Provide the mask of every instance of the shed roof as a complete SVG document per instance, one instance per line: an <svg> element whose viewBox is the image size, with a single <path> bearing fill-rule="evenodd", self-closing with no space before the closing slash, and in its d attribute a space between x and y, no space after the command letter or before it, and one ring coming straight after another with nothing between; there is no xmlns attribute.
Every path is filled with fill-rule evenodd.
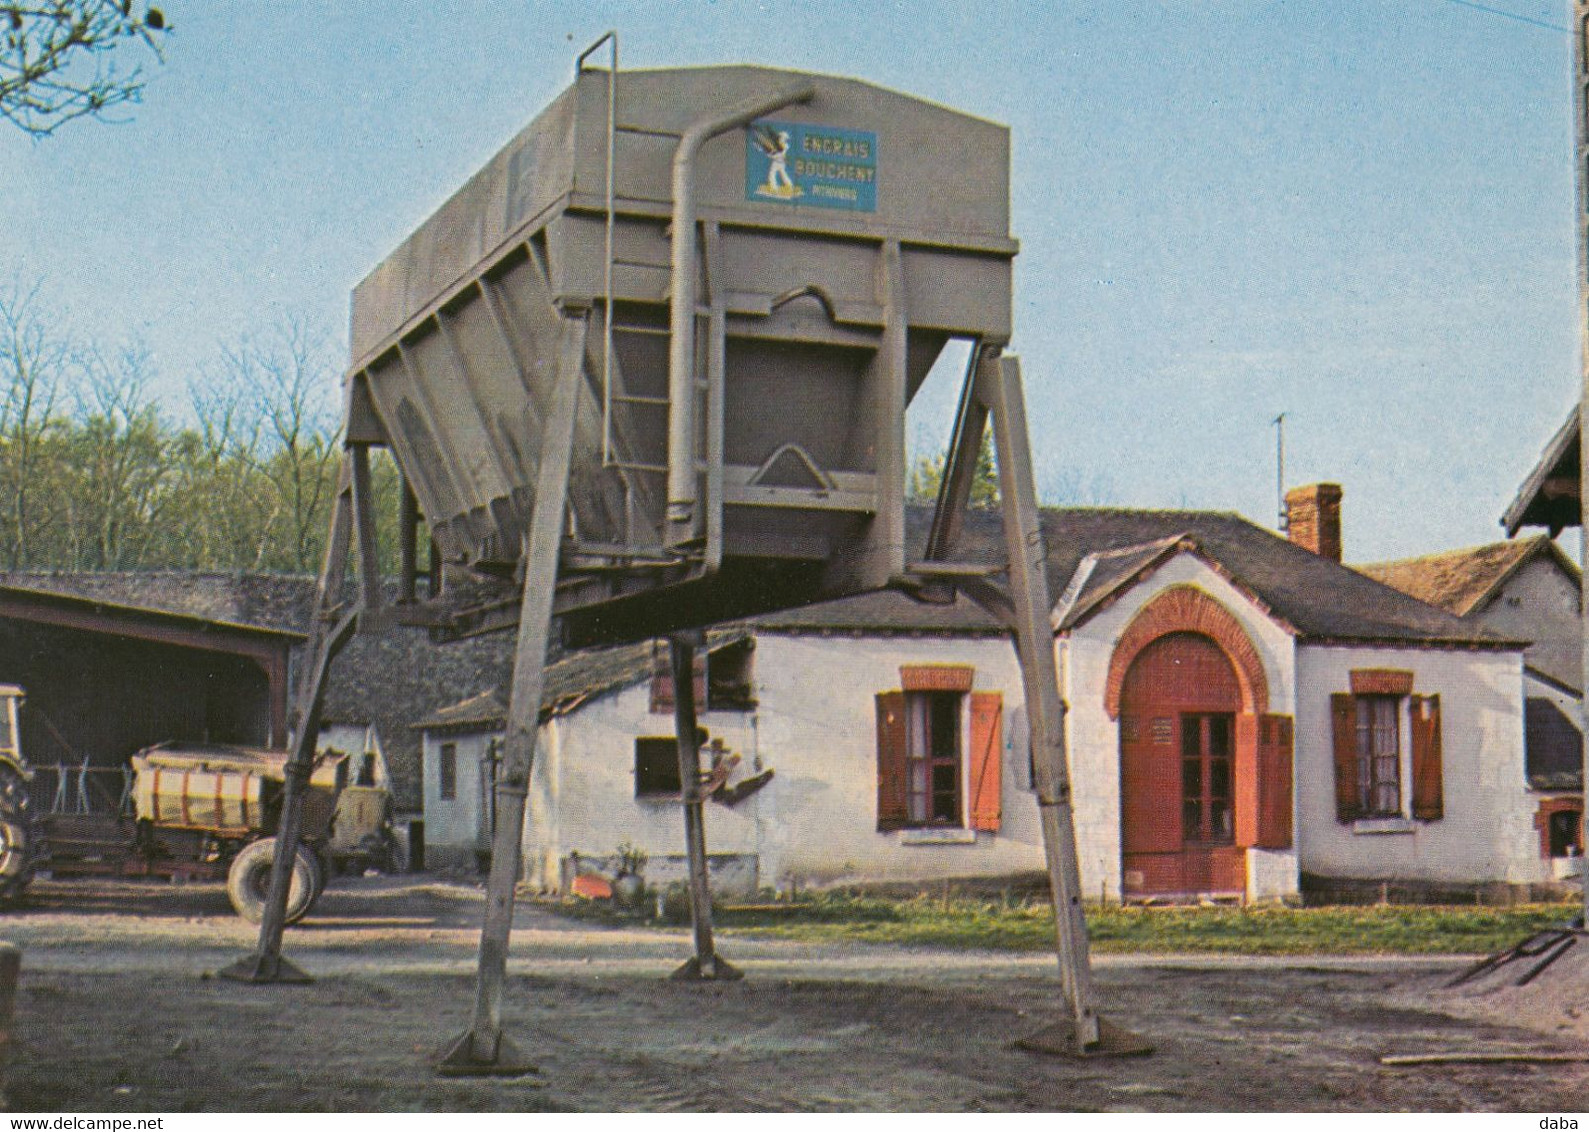
<svg viewBox="0 0 1589 1132"><path fill-rule="evenodd" d="M303 636L313 599L315 579L300 575L170 571L69 572L63 571L0 571L0 586L20 593L43 594L126 613L163 615L250 630Z"/></svg>
<svg viewBox="0 0 1589 1132"><path fill-rule="evenodd" d="M1526 564L1540 557L1551 557L1570 577L1578 578L1579 570L1548 534L1538 535L1411 558L1355 566L1363 574L1412 596L1462 617L1482 609L1512 576Z"/></svg>
<svg viewBox="0 0 1589 1132"><path fill-rule="evenodd" d="M652 673L655 653L652 641L572 651L551 664L544 673L540 718L569 713L588 700L647 681ZM440 708L411 726L416 730L440 732L503 728L509 710L501 688L494 687L457 703ZM752 635L747 627L734 627L713 631L707 634L707 649L712 652L741 641Z"/></svg>

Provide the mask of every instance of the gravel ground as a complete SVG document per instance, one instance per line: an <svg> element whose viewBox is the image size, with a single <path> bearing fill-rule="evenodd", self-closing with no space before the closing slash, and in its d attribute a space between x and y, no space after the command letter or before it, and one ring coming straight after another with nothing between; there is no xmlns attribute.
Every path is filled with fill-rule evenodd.
<svg viewBox="0 0 1589 1132"><path fill-rule="evenodd" d="M1434 1052L1585 1052L1583 1037L1547 1010L1487 1009L1438 989L1468 961L1458 958L1098 957L1094 968L1108 1019L1149 1036L1158 1048L1153 1056L1109 1061L1050 1058L1012 1048L1012 1040L1054 1018L1057 980L1052 956L806 944L721 933L720 950L748 975L738 984L680 984L664 978L689 952L686 931L590 927L521 905L510 960L504 1025L540 1069L523 1080L446 1080L433 1075L434 1058L468 1022L483 895L478 888L398 877L338 881L306 921L288 932L286 954L317 979L311 986L247 986L213 978L214 971L252 948L254 930L231 915L221 886L39 881L25 907L6 914L4 935L25 950L7 1092L13 1111L382 1111L413 1110L1040 1111L1357 1110L1581 1112L1589 1095L1589 1064L1381 1066L1380 1055Z"/></svg>

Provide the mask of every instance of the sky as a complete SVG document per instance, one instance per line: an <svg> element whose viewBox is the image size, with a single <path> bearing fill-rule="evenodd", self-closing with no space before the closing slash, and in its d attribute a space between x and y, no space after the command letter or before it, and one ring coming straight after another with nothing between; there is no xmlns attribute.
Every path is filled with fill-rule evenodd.
<svg viewBox="0 0 1589 1132"><path fill-rule="evenodd" d="M343 345L350 289L570 81L574 55L609 28L619 31L624 69L743 62L857 77L1009 125L1012 132L1012 233L1018 240L1014 352L1021 355L1040 491L1065 502L1233 510L1271 526L1276 513L1275 415L1285 412L1286 484L1342 483L1346 560L1368 562L1496 540L1500 514L1577 397L1578 364L1568 0L1264 2L967 3L803 0L537 3L230 3L165 0L173 32L141 102L118 125L79 121L36 143L0 124L0 281L34 282L71 328L101 342L146 344L173 406L227 345L304 318ZM958 374L945 364L913 404L908 426L916 451L933 450L947 432Z"/></svg>

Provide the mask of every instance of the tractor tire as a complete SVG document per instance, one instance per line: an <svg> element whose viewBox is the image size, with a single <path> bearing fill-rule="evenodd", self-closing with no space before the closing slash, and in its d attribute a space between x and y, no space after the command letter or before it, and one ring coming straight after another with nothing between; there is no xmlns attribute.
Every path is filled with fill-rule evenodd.
<svg viewBox="0 0 1589 1132"><path fill-rule="evenodd" d="M276 845L275 837L267 837L249 843L233 860L228 872L227 893L234 910L245 920L257 924L261 922L268 895ZM285 911L285 924L294 924L306 915L318 894L320 869L312 851L301 844L298 849Z"/></svg>
<svg viewBox="0 0 1589 1132"><path fill-rule="evenodd" d="M33 817L28 781L10 763L0 763L0 908L9 907L17 901L32 878L39 851L41 833Z"/></svg>

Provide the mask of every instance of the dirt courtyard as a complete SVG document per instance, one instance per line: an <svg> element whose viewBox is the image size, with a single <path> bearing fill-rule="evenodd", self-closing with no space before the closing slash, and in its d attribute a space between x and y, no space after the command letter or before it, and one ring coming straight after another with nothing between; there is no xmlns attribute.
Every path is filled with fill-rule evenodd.
<svg viewBox="0 0 1589 1132"><path fill-rule="evenodd" d="M430 1071L434 1057L469 1018L482 892L472 887L400 878L340 880L287 939L286 953L317 978L312 986L247 986L211 974L252 947L254 931L232 915L221 887L74 881L37 883L26 906L0 919L0 933L25 951L7 1093L13 1111L380 1110L895 1110L990 1111L1383 1110L1580 1112L1589 1093L1589 1064L1381 1066L1380 1055L1446 1051L1581 1052L1575 1036L1462 1019L1440 1012L1433 989L1464 965L1463 959L1253 959L1105 956L1094 961L1107 1016L1156 1042L1152 1057L1078 1062L1014 1050L1010 1041L1048 1020L1057 992L1052 956L934 951L870 945L820 946L721 933L720 951L748 973L740 984L676 984L664 977L688 952L687 932L589 927L522 905L513 939L505 1028L539 1065L539 1076L520 1080L442 1080Z"/></svg>

